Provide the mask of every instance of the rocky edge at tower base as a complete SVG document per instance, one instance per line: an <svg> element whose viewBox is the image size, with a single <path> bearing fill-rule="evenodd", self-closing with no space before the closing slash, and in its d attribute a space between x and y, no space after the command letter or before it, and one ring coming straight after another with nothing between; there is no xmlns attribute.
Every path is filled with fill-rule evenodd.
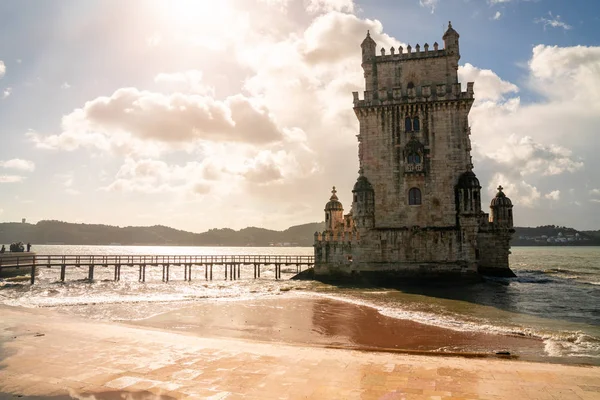
<svg viewBox="0 0 600 400"><path fill-rule="evenodd" d="M362 62L366 88L363 99L354 93L354 110L359 122L358 146L359 176L353 189L353 199L351 211L346 215L334 189L325 209L326 231L314 233L315 275L318 280L361 280L394 282L408 279L431 280L457 278L466 280L477 279L480 275L515 276L509 267L510 239L514 232L513 225L512 203L500 187L490 206L490 214L481 211L481 186L473 170L468 115L474 100L474 84L467 83L464 93L458 80L459 36L450 23L444 37L444 50L435 43L431 52L429 46L401 49L381 50L381 56L376 56L376 44L368 32L362 44Z"/></svg>

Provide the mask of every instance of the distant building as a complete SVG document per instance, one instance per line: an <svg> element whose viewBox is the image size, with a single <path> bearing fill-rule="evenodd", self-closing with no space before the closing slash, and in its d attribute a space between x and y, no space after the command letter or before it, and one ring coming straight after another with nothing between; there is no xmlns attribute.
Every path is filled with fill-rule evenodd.
<svg viewBox="0 0 600 400"><path fill-rule="evenodd" d="M318 279L332 279L358 275L379 278L473 276L479 272L496 275L515 276L509 268L510 240L514 232L513 225L512 203L500 187L490 206L490 215L481 210L481 185L473 171L468 114L474 100L473 83L467 83L467 90L463 92L457 76L459 54L459 34L449 25L444 37L444 49L439 49L437 44L403 48L384 50L377 56L375 42L368 33L361 46L366 89L362 99L354 92L354 110L360 125L358 139L359 175L353 189L353 200L350 212L346 215L334 189L325 209L326 231L314 233L315 275Z"/></svg>
<svg viewBox="0 0 600 400"><path fill-rule="evenodd" d="M26 218L22 218L22 222L23 224L26 223Z"/></svg>

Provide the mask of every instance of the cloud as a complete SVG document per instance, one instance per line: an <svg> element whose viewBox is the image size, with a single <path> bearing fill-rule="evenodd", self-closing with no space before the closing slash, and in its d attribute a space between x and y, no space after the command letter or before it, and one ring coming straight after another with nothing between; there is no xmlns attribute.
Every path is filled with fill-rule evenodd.
<svg viewBox="0 0 600 400"><path fill-rule="evenodd" d="M435 10L436 7L439 2L439 0L419 0L420 6L422 7L429 8L432 14L436 11Z"/></svg>
<svg viewBox="0 0 600 400"><path fill-rule="evenodd" d="M544 31L548 27L557 28L561 28L565 30L569 30L573 27L560 20L561 19L560 15L553 16L551 12L547 12L550 18L542 17L534 19L534 23L541 23L544 27Z"/></svg>
<svg viewBox="0 0 600 400"><path fill-rule="evenodd" d="M20 170L25 171L34 171L35 169L35 163L31 161L27 160L19 159L13 159L5 161L0 161L0 167Z"/></svg>
<svg viewBox="0 0 600 400"><path fill-rule="evenodd" d="M38 147L71 150L81 147L91 146L104 150L120 148L126 152L134 150L136 143L145 141L170 145L184 144L199 140L224 141L263 144L284 139L284 130L277 125L268 109L257 100L240 95L231 96L222 102L211 97L192 94L174 93L169 95L132 88L122 88L107 97L99 97L86 103L83 108L77 109L62 119L63 132L57 135L43 136L31 131L28 136Z"/></svg>
<svg viewBox="0 0 600 400"><path fill-rule="evenodd" d="M355 11L355 6L353 0L309 0L307 6L307 11L313 13L318 12L322 12L339 11L351 13Z"/></svg>
<svg viewBox="0 0 600 400"><path fill-rule="evenodd" d="M556 145L547 145L535 142L530 136L519 137L514 133L507 138L505 145L490 153L488 157L500 164L513 167L523 176L539 173L544 176L561 174L565 172L574 172L583 168L583 162L577 161L572 159L572 151L566 148Z"/></svg>
<svg viewBox="0 0 600 400"><path fill-rule="evenodd" d="M551 200L558 201L560 198L560 190L555 190L551 192L544 195L545 198Z"/></svg>
<svg viewBox="0 0 600 400"><path fill-rule="evenodd" d="M0 61L0 78L1 78L5 75L6 71L6 67L3 61L1 59Z"/></svg>
<svg viewBox="0 0 600 400"><path fill-rule="evenodd" d="M6 99L7 98L11 95L12 91L12 88L9 87L4 89L2 95L2 99Z"/></svg>
<svg viewBox="0 0 600 400"><path fill-rule="evenodd" d="M13 183L22 182L25 178L26 177L14 175L0 175L0 183Z"/></svg>
<svg viewBox="0 0 600 400"><path fill-rule="evenodd" d="M519 92L519 88L515 85L509 82L503 80L491 70L477 68L468 63L463 66L460 66L458 71L459 79L465 87L462 89L466 91L466 82L474 82L475 97L478 102L489 100L496 102L505 99L505 95Z"/></svg>
<svg viewBox="0 0 600 400"><path fill-rule="evenodd" d="M491 19L495 20L499 20L501 18L502 14L500 11L496 11L496 13L494 15Z"/></svg>
<svg viewBox="0 0 600 400"><path fill-rule="evenodd" d="M159 73L154 79L155 82L162 83L178 88L182 87L187 91L203 95L209 95L214 97L214 88L210 86L205 85L202 81L203 74L202 71L194 70L187 70L189 71L170 73Z"/></svg>
<svg viewBox="0 0 600 400"><path fill-rule="evenodd" d="M63 84L61 84L61 89L67 89L71 88L71 85L67 82L63 82Z"/></svg>

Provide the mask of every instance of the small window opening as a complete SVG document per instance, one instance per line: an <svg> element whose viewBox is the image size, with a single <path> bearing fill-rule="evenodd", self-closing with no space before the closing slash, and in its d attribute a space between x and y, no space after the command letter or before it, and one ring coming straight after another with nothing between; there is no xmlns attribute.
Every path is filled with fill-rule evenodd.
<svg viewBox="0 0 600 400"><path fill-rule="evenodd" d="M418 117L415 117L413 121L413 130L416 131L420 131L420 122Z"/></svg>
<svg viewBox="0 0 600 400"><path fill-rule="evenodd" d="M409 191L409 205L420 205L421 203L421 193L420 189L416 188L411 188Z"/></svg>
<svg viewBox="0 0 600 400"><path fill-rule="evenodd" d="M405 131L407 132L411 132L412 130L412 121L410 117L406 117L405 122Z"/></svg>
<svg viewBox="0 0 600 400"><path fill-rule="evenodd" d="M411 153L408 157L408 163L411 164L420 164L421 162L421 158L419 154L417 153Z"/></svg>

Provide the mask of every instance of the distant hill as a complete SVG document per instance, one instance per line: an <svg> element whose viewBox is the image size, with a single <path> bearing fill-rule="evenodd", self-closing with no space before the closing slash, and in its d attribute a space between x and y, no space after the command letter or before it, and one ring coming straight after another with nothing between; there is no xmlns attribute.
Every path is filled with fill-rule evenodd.
<svg viewBox="0 0 600 400"><path fill-rule="evenodd" d="M324 222L306 224L294 226L282 231L278 231L255 227L248 227L237 231L232 229L214 229L201 233L194 233L159 225L147 227L122 227L92 224L78 224L48 220L36 224L22 223L0 223L0 244L9 244L16 241L30 242L34 244L101 245L117 243L124 245L173 245L208 246L312 246L314 231L324 231ZM600 231L578 231L572 228L550 225L535 227L516 227L514 238L510 245L517 246L564 245L600 245Z"/></svg>
<svg viewBox="0 0 600 400"><path fill-rule="evenodd" d="M290 227L283 231L277 231L254 227L245 228L238 231L230 229L212 229L203 233L194 233L175 229L159 225L147 227L120 227L107 225L89 224L77 224L58 221L41 221L36 224L20 223L0 223L0 243L7 244L17 241L30 242L34 244L104 245L118 243L124 245L179 245L202 246L260 246L281 245L312 246L314 238L314 232L324 230L324 223L312 223Z"/></svg>
<svg viewBox="0 0 600 400"><path fill-rule="evenodd" d="M562 226L548 225L536 227L515 227L515 234L510 244L514 246L536 246L551 245L549 246L564 245L582 246L591 245L600 245L600 231L577 231L576 229Z"/></svg>

